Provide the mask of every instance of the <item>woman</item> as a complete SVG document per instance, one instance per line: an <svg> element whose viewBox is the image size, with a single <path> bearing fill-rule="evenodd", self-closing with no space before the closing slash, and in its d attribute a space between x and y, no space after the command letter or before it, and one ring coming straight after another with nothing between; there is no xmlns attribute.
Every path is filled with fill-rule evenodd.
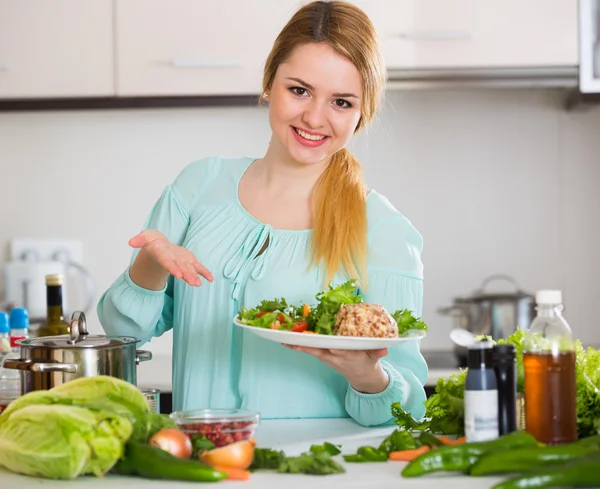
<svg viewBox="0 0 600 489"><path fill-rule="evenodd" d="M143 231L128 242L135 249L132 264L105 293L97 308L106 333L132 336L145 342L173 328L173 385L175 410L214 407L241 407L259 410L263 418L350 417L366 427L391 422L390 404L397 401L416 418L424 416L424 382L428 372L417 342L407 342L388 351L339 351L294 347L286 348L233 326L232 319L242 306L253 307L264 299L284 297L291 303L311 303L326 284L338 284L350 277L359 281L365 302L383 304L390 312L405 307L420 316L422 304L422 238L413 226L381 195L364 187L359 164L345 147L353 135L373 118L384 87L385 76L374 27L361 9L344 2L313 2L301 8L281 31L265 64L262 98L268 103L272 137L268 150L261 159L212 157L189 164L164 192L152 210Z"/></svg>

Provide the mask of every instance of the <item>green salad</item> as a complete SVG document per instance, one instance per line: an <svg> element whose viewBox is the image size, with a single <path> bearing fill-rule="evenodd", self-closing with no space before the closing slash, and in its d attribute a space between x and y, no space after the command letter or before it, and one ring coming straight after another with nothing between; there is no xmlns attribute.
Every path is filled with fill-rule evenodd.
<svg viewBox="0 0 600 489"><path fill-rule="evenodd" d="M244 308L239 312L238 319L243 324L256 327L304 333L312 333L326 335L334 335L333 329L339 309L345 304L358 304L363 303L363 299L355 282L350 280L336 287L329 286L329 290L316 294L316 304L312 306L308 304L292 305L287 302L285 298L262 301L259 305L251 309ZM419 318L414 317L410 310L402 309L391 313L398 326L398 335L402 336L413 330L428 331L428 326Z"/></svg>

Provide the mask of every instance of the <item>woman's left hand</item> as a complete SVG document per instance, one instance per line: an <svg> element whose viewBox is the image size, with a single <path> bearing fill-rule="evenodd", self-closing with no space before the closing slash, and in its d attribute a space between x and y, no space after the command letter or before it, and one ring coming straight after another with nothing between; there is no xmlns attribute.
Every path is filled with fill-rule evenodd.
<svg viewBox="0 0 600 489"><path fill-rule="evenodd" d="M378 360L388 354L387 349L369 350L345 350L312 348L285 344L287 348L306 353L315 357L345 377L356 391L369 394L373 394L381 392L385 390L389 382L389 378Z"/></svg>

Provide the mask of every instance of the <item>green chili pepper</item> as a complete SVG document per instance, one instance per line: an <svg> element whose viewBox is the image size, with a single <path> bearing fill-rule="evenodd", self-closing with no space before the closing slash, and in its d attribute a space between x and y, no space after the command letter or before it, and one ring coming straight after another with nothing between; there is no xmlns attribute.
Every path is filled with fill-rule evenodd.
<svg viewBox="0 0 600 489"><path fill-rule="evenodd" d="M375 462L384 462L388 460L388 453L369 446L364 446L357 449L357 454L362 456L368 460L366 461Z"/></svg>
<svg viewBox="0 0 600 489"><path fill-rule="evenodd" d="M329 442L325 442L321 445L311 445L309 452L316 454L321 453L327 453L333 456L341 453L340 446L333 444Z"/></svg>
<svg viewBox="0 0 600 489"><path fill-rule="evenodd" d="M534 447L539 445L535 438L526 431L517 431L491 441L466 443L461 445L443 446L432 450L418 457L407 465L402 472L403 477L414 477L437 471L459 471L465 473L488 452L525 447Z"/></svg>
<svg viewBox="0 0 600 489"><path fill-rule="evenodd" d="M594 453L581 459L576 460L560 465L545 468L528 473L525 475L506 480L494 486L492 489L536 489L548 487L600 487L600 471L597 470L600 463L600 453Z"/></svg>
<svg viewBox="0 0 600 489"><path fill-rule="evenodd" d="M343 455L343 457L346 462L353 463L360 463L369 462L364 456L356 454L352 454L350 455Z"/></svg>
<svg viewBox="0 0 600 489"><path fill-rule="evenodd" d="M396 430L386 437L380 445L378 450L387 452L407 450L417 448L420 446L420 442L409 432L396 429Z"/></svg>
<svg viewBox="0 0 600 489"><path fill-rule="evenodd" d="M507 450L497 453L491 453L485 456L472 466L469 472L470 475L476 476L500 473L513 473L524 472L538 468L545 465L557 465L573 459L581 458L591 453L598 452L600 447L593 445L583 445L579 446L572 444L567 445L542 447L530 447L511 450Z"/></svg>
<svg viewBox="0 0 600 489"><path fill-rule="evenodd" d="M127 475L138 475L142 477L153 479L163 479L205 482L215 482L226 478L226 474L210 467L197 460L178 458L159 448L144 444L130 442L126 444L124 457L114 467L115 472Z"/></svg>

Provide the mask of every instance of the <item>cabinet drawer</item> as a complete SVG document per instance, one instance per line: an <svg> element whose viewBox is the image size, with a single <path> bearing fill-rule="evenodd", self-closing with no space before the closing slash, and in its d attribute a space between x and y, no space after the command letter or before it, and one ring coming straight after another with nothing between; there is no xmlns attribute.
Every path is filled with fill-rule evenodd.
<svg viewBox="0 0 600 489"><path fill-rule="evenodd" d="M116 0L117 44L117 91L120 96L256 94L260 92L264 62L278 33L294 10L295 2L291 0L272 2L265 0L246 2L227 0L216 2L200 2L192 0L172 0L167 3L161 0Z"/></svg>
<svg viewBox="0 0 600 489"><path fill-rule="evenodd" d="M113 71L113 57L112 0L96 0L92 2L82 2L78 0L54 0L50 2L42 2L31 0L1 0L0 5L0 98L36 98L106 96L114 94Z"/></svg>

